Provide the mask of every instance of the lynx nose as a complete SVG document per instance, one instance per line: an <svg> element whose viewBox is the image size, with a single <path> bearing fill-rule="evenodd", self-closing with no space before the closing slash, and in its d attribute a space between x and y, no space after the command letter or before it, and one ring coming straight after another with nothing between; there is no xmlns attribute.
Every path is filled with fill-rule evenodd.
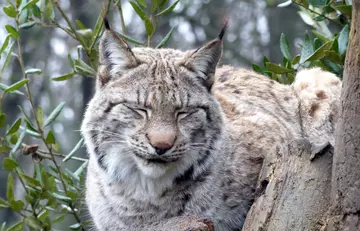
<svg viewBox="0 0 360 231"><path fill-rule="evenodd" d="M172 148L176 139L176 131L172 129L163 129L157 130L159 129L155 129L153 130L148 130L148 132L146 135L148 139L150 144L155 150L155 151L158 155L162 155Z"/></svg>

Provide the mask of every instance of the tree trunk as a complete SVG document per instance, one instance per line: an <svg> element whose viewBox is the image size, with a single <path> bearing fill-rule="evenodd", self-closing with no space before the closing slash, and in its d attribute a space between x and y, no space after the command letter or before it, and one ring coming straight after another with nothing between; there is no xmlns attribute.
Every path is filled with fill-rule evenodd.
<svg viewBox="0 0 360 231"><path fill-rule="evenodd" d="M326 148L322 155L318 155L310 162L309 144L302 140L296 141L287 147L280 149L265 161L260 177L258 186L260 194L251 208L242 231L255 231L266 230L270 231L297 230L354 231L360 230L360 33L359 29L360 21L360 0L353 0L352 22L348 50L346 58L341 99L340 116L335 133L336 141L334 155L332 147Z"/></svg>
<svg viewBox="0 0 360 231"><path fill-rule="evenodd" d="M270 154L264 162L259 181L258 192L259 194L248 214L242 231L261 231L265 230L269 231L308 230L319 230L323 223L322 218L329 206L331 181L331 172L333 148L329 146L313 158L310 154L310 145L308 141L304 139L302 140L296 140L289 144L279 148L275 153Z"/></svg>
<svg viewBox="0 0 360 231"><path fill-rule="evenodd" d="M352 22L349 42L345 65L341 98L340 118L336 130L336 145L333 163L331 196L332 206L328 220L328 230L360 230L360 30L360 0L353 0Z"/></svg>

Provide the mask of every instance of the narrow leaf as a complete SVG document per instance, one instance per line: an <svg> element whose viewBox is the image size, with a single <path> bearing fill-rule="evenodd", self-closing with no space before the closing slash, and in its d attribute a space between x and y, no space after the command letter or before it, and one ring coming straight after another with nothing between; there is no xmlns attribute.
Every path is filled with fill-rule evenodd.
<svg viewBox="0 0 360 231"><path fill-rule="evenodd" d="M45 127L51 124L59 115L63 109L65 105L65 102L63 102L59 104L49 116L44 123L44 127Z"/></svg>
<svg viewBox="0 0 360 231"><path fill-rule="evenodd" d="M32 0L30 1L22 7L21 7L20 11L25 10L23 9L28 9L37 3L39 0Z"/></svg>
<svg viewBox="0 0 360 231"><path fill-rule="evenodd" d="M289 43L287 37L282 32L280 39L280 48L283 55L287 60L291 60L292 58L290 51Z"/></svg>
<svg viewBox="0 0 360 231"><path fill-rule="evenodd" d="M4 200L1 198L0 199L0 208L8 208L9 206L8 202Z"/></svg>
<svg viewBox="0 0 360 231"><path fill-rule="evenodd" d="M147 19L146 13L144 12L138 4L132 1L130 1L130 3L133 8L139 17L144 21Z"/></svg>
<svg viewBox="0 0 360 231"><path fill-rule="evenodd" d="M34 68L32 68L25 71L26 74L41 74L42 72L42 70L40 69Z"/></svg>
<svg viewBox="0 0 360 231"><path fill-rule="evenodd" d="M147 8L147 4L146 4L145 0L136 0L137 3L141 6L145 8Z"/></svg>
<svg viewBox="0 0 360 231"><path fill-rule="evenodd" d="M13 201L14 199L14 180L11 173L9 173L7 182L7 186L6 197L9 202Z"/></svg>
<svg viewBox="0 0 360 231"><path fill-rule="evenodd" d="M46 138L46 144L55 144L56 143L55 138L52 131L50 130Z"/></svg>
<svg viewBox="0 0 360 231"><path fill-rule="evenodd" d="M307 60L314 52L314 49L313 44L308 33L307 35L306 33L304 41L302 45L301 54L300 63L304 63L306 59Z"/></svg>
<svg viewBox="0 0 360 231"><path fill-rule="evenodd" d="M12 6L10 5L11 6L7 6L3 7L3 10L5 14L12 18L15 18L17 14L17 13L16 9Z"/></svg>
<svg viewBox="0 0 360 231"><path fill-rule="evenodd" d="M39 123L40 126L43 126L44 114L43 110L40 105L39 107L38 105L37 115L37 119Z"/></svg>
<svg viewBox="0 0 360 231"><path fill-rule="evenodd" d="M166 45L173 33L175 26L173 26L167 34L161 41L157 46L156 48L161 48Z"/></svg>
<svg viewBox="0 0 360 231"><path fill-rule="evenodd" d="M278 4L277 7L281 8L282 7L286 7L292 4L292 0L288 0L288 1Z"/></svg>
<svg viewBox="0 0 360 231"><path fill-rule="evenodd" d="M130 42L136 45L142 46L143 44L143 43L136 40L128 36L121 33L118 33L121 37Z"/></svg>
<svg viewBox="0 0 360 231"><path fill-rule="evenodd" d="M10 34L8 34L5 39L3 44L0 49L0 56L2 54L7 47L10 39Z"/></svg>
<svg viewBox="0 0 360 231"><path fill-rule="evenodd" d="M10 135L18 131L19 128L21 124L22 120L21 118L18 118L12 125L8 131L7 131L6 135Z"/></svg>
<svg viewBox="0 0 360 231"><path fill-rule="evenodd" d="M266 63L266 67L271 71L277 74L291 73L295 71L294 70L283 67L280 66L272 63Z"/></svg>
<svg viewBox="0 0 360 231"><path fill-rule="evenodd" d="M5 27L7 31L10 35L10 36L14 38L18 38L20 35L18 31L13 27L10 25L6 25Z"/></svg>
<svg viewBox="0 0 360 231"><path fill-rule="evenodd" d="M84 139L82 138L71 151L63 160L63 162L67 162L82 146L84 141Z"/></svg>
<svg viewBox="0 0 360 231"><path fill-rule="evenodd" d="M3 165L4 169L8 171L10 171L17 167L18 165L17 161L14 159L7 157L5 159L4 157Z"/></svg>
<svg viewBox="0 0 360 231"><path fill-rule="evenodd" d="M25 137L26 133L25 129L24 132L23 130L17 142L10 152L10 156L12 156L20 147Z"/></svg>
<svg viewBox="0 0 360 231"><path fill-rule="evenodd" d="M75 73L73 72L71 73L70 73L57 77L50 78L52 79L50 80L57 81L63 81L74 77L75 75Z"/></svg>
<svg viewBox="0 0 360 231"><path fill-rule="evenodd" d="M6 89L5 88L5 92L12 92L19 89L20 88L25 85L25 84L29 82L29 80L28 79L25 79L21 80L13 84Z"/></svg>
<svg viewBox="0 0 360 231"><path fill-rule="evenodd" d="M148 36L152 36L152 35L154 31L154 27L150 19L146 19L144 22L145 24L146 32Z"/></svg>
<svg viewBox="0 0 360 231"><path fill-rule="evenodd" d="M346 54L345 53L347 49L349 36L349 27L347 24L341 31L339 35L338 42L338 47L340 55Z"/></svg>
<svg viewBox="0 0 360 231"><path fill-rule="evenodd" d="M160 16L164 14L170 13L176 6L180 0L178 0L175 2L170 6L156 15L156 16Z"/></svg>
<svg viewBox="0 0 360 231"><path fill-rule="evenodd" d="M21 221L17 223L12 226L8 229L6 230L9 231L23 231L24 229L24 223L25 222Z"/></svg>
<svg viewBox="0 0 360 231"><path fill-rule="evenodd" d="M6 121L6 115L4 114L0 114L0 128L4 126Z"/></svg>

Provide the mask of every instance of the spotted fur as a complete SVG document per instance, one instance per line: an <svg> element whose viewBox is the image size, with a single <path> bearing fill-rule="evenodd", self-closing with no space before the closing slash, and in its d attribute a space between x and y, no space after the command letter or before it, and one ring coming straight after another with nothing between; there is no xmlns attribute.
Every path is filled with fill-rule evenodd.
<svg viewBox="0 0 360 231"><path fill-rule="evenodd" d="M317 149L326 142L333 142L333 131L337 116L341 83L339 79L330 73L315 69L300 71L293 85L282 85L268 78L247 70L227 66L215 68L222 53L222 41L217 39L196 50L182 52L170 49L131 48L113 31L106 29L100 44L100 64L98 72L96 92L87 109L82 126L82 131L90 157L86 183L86 201L95 225L99 230L178 230L175 226L167 227L172 221L185 220L191 218L207 218L214 222L216 231L240 230L255 195L255 187L264 155L295 139L307 138ZM170 149L159 154L149 141L150 132L157 138L170 133L175 137Z"/></svg>

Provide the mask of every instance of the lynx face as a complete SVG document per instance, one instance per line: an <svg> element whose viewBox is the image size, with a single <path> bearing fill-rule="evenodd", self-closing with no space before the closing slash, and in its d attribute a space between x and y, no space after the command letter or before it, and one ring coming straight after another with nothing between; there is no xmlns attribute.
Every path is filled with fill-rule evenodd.
<svg viewBox="0 0 360 231"><path fill-rule="evenodd" d="M183 52L167 49L135 48L131 50L127 45L114 31L106 30L100 45L100 65L97 80L97 88L95 96L91 101L85 115L82 130L91 158L96 158L99 166L112 176L119 180L140 170L145 175L153 178L160 177L170 172L176 174L181 173L194 164L201 165L210 155L210 150L214 148L222 133L222 118L218 103L210 91L217 62L221 56L222 40L215 40L195 51Z"/></svg>

